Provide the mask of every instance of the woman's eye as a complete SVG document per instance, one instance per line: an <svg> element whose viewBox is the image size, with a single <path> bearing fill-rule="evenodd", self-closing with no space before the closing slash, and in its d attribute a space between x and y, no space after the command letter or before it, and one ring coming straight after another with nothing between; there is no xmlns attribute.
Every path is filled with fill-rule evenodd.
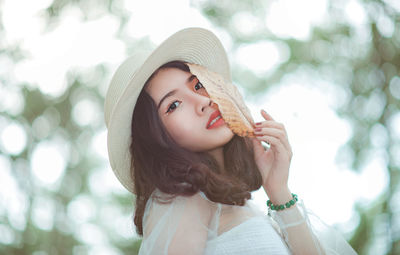
<svg viewBox="0 0 400 255"><path fill-rule="evenodd" d="M166 113L172 112L173 111L179 106L181 102L177 101L174 101L169 107Z"/></svg>
<svg viewBox="0 0 400 255"><path fill-rule="evenodd" d="M201 82L199 82L195 85L195 89L198 90L202 88L203 88L203 86Z"/></svg>

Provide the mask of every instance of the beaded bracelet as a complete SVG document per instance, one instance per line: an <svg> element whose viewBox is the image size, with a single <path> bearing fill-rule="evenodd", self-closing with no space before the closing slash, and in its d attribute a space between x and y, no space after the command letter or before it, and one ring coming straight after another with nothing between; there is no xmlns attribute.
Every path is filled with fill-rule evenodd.
<svg viewBox="0 0 400 255"><path fill-rule="evenodd" d="M278 205L274 205L269 199L267 202L267 206L272 210L277 210L275 211L283 210L290 207L295 204L298 200L297 195L293 193L291 193L293 199L284 204Z"/></svg>

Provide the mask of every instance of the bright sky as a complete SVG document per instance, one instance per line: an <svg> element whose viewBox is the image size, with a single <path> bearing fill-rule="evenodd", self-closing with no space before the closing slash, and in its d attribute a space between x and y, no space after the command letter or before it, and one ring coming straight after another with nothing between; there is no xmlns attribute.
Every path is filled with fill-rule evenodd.
<svg viewBox="0 0 400 255"><path fill-rule="evenodd" d="M328 82L298 74L289 76L267 95L261 95L256 102L247 102L256 121L261 120L260 107L270 113L276 120L285 124L294 153L291 167L290 184L291 190L304 200L306 205L328 224L341 224L343 231L351 231L357 224L357 219L353 211L355 201L369 202L382 192L388 183L383 159L373 159L361 173L357 174L335 163L336 150L352 135L349 124L335 114L333 98L344 96L343 91ZM19 42L23 50L29 52L29 58L14 65L3 56L0 60L0 75L6 74L11 84L0 84L0 111L5 111L18 116L24 105L17 84L27 83L51 97L57 97L63 94L67 86L66 75L69 70L79 70L84 73L96 64L106 63L114 70L126 56L125 44L114 37L119 27L118 21L114 17L106 16L87 22L82 22L82 13L75 7L69 7L61 14L59 27L43 34L44 24L38 13L51 4L51 0L30 1L16 0L4 0L1 4L5 35L0 44L6 46ZM221 40L227 50L231 50L231 39L227 33L216 28L194 7L187 0L171 1L133 1L125 0L123 8L132 13L126 29L129 36L136 38L147 36L156 44L183 27L200 26L213 30ZM315 0L300 1L283 0L273 2L266 16L265 25L278 36L305 40L309 37L312 26L324 22L327 1ZM34 149L30 162L21 162L21 166L28 166L36 184L57 190L61 178L65 172L66 162L74 158L69 153L69 144L61 143L59 136L41 141ZM68 214L79 226L76 234L85 242L92 244L107 242L97 226L88 223L97 211L107 212L115 218L112 228L126 239L133 235L127 224L131 217L109 205L96 205L90 198L83 195L71 202L68 208ZM229 57L261 76L275 69L291 55L286 44L265 42L242 46ZM10 159L0 153L0 216L8 215L14 228L23 229L26 223L25 216L28 199L12 176ZM106 130L95 135L92 141L93 155L103 160L105 166L92 172L89 188L100 197L112 192L126 193L114 176L107 163ZM27 145L27 137L22 124L0 116L0 150L17 156ZM77 124L84 126L103 120L101 104L96 103L88 93L76 97L72 117ZM33 205L33 221L40 228L48 230L53 227L55 204L48 197L36 196ZM41 139L61 118L50 110L35 120L32 127L33 135ZM360 27L365 20L365 13L358 1L352 0L346 6L348 22ZM260 26L249 13L238 12L233 18L238 29L243 33L251 33L251 25ZM10 243L13 239L13 232L9 227L0 224L0 229L4 234L0 243ZM266 195L260 190L253 195L259 205L265 209ZM397 79L390 88L400 96L400 84ZM400 126L400 115L393 120L393 129ZM108 254L119 254L108 246ZM386 34L394 33L386 25ZM386 19L382 24L391 24ZM111 217L103 212L102 217ZM100 88L102 94L106 88Z"/></svg>

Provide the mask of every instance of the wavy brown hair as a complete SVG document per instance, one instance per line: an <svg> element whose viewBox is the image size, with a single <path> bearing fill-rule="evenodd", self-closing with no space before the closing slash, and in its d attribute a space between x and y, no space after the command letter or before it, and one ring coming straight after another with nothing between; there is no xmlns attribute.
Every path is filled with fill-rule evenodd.
<svg viewBox="0 0 400 255"><path fill-rule="evenodd" d="M201 190L211 201L234 205L244 205L245 201L251 197L250 192L259 189L262 184L262 178L254 160L253 146L250 139L235 135L223 148L225 163L225 170L223 174L216 161L211 155L204 152L193 152L178 146L170 136L159 117L156 104L149 94L145 91L146 87L159 70L169 68L176 68L190 73L189 67L182 61L171 61L159 67L147 80L137 100L133 115L131 127L132 140L130 148L132 159L131 165L132 167L131 176L134 181L136 195L134 223L138 234L143 236L143 228L142 221L146 204L151 194L156 188L165 193L174 195L191 196Z"/></svg>

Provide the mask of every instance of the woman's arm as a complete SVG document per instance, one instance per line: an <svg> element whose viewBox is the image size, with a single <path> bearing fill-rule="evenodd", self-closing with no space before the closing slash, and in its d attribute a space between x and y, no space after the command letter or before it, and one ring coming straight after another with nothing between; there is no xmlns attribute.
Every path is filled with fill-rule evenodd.
<svg viewBox="0 0 400 255"><path fill-rule="evenodd" d="M187 197L179 196L175 198L169 203L164 203L156 202L156 199L150 198L143 218L144 226L144 233L139 253L139 255L159 255L204 254L204 250L206 246L208 231L208 226L215 209L214 205L203 197L200 193ZM157 195L163 195L159 191Z"/></svg>
<svg viewBox="0 0 400 255"><path fill-rule="evenodd" d="M285 225L285 238L293 254L305 254L309 255L318 254L325 254L319 242L307 223L306 218L300 211L296 203L294 205L281 211L274 212L279 219L280 226ZM284 204L292 199L292 195L289 189L283 189L273 194L269 194L269 197L272 203L276 205Z"/></svg>
<svg viewBox="0 0 400 255"><path fill-rule="evenodd" d="M262 110L261 113L265 120L256 124L255 129L256 138L253 139L254 156L256 163L263 178L263 187L267 194L273 204L284 204L293 198L288 188L288 181L289 169L292 156L292 151L288 139L286 131L283 124L277 122L268 114ZM303 221L302 223L285 229L287 234L286 238L289 246L293 254L321 254L320 245L316 242L312 232L296 205L284 210L291 213L282 214L282 220L296 220ZM270 148L265 150L260 141L266 142L270 144Z"/></svg>

